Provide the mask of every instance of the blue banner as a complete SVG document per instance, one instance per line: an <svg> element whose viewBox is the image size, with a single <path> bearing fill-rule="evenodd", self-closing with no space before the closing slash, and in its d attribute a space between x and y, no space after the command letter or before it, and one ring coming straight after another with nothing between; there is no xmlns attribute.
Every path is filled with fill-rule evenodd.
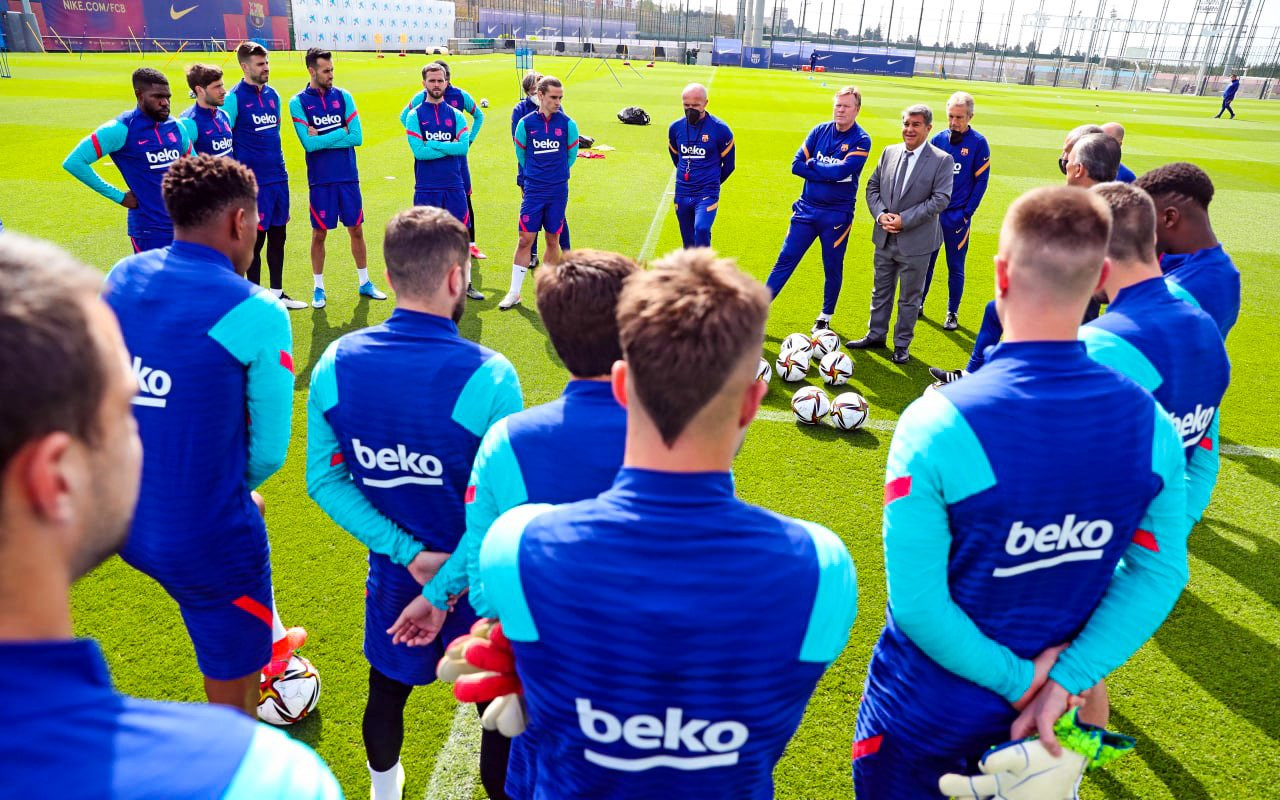
<svg viewBox="0 0 1280 800"><path fill-rule="evenodd" d="M845 52L825 50L815 50L816 60L815 66L822 66L826 72L841 72L890 75L909 77L913 76L915 56L898 55L881 53Z"/></svg>
<svg viewBox="0 0 1280 800"><path fill-rule="evenodd" d="M749 68L756 68L767 69L770 65L770 49L766 47L744 47L742 49L742 57L741 66Z"/></svg>
<svg viewBox="0 0 1280 800"><path fill-rule="evenodd" d="M740 66L742 61L742 44L741 39L716 37L713 41L712 66Z"/></svg>

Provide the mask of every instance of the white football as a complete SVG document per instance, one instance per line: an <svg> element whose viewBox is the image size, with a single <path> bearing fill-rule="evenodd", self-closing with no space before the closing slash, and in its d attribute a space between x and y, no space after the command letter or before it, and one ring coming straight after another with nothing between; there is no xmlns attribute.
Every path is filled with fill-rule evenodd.
<svg viewBox="0 0 1280 800"><path fill-rule="evenodd" d="M319 674L307 658L294 654L284 672L274 677L260 676L260 697L257 712L259 719L272 725L283 726L294 724L304 718L315 709L320 696L321 682Z"/></svg>
<svg viewBox="0 0 1280 800"><path fill-rule="evenodd" d="M761 357L756 374L756 381L762 381L767 384L769 383L772 376L772 369L768 361Z"/></svg>
<svg viewBox="0 0 1280 800"><path fill-rule="evenodd" d="M792 410L798 422L810 425L818 425L831 411L831 402L827 394L817 386L804 386L793 395L791 402Z"/></svg>
<svg viewBox="0 0 1280 800"><path fill-rule="evenodd" d="M791 352L803 354L806 359L812 356L813 341L810 337L802 333L797 332L789 335L783 340L780 350L783 353Z"/></svg>
<svg viewBox="0 0 1280 800"><path fill-rule="evenodd" d="M791 351L784 351L775 362L775 368L778 375L782 380L789 382L796 382L805 379L809 366L808 357Z"/></svg>
<svg viewBox="0 0 1280 800"><path fill-rule="evenodd" d="M489 108L489 102L487 98L483 98L479 101L479 105L483 108Z"/></svg>
<svg viewBox="0 0 1280 800"><path fill-rule="evenodd" d="M833 331L829 329L823 329L815 333L812 339L812 356L820 360L830 353L836 352L839 348L841 343L840 337Z"/></svg>
<svg viewBox="0 0 1280 800"><path fill-rule="evenodd" d="M822 358L818 369L824 382L829 385L838 386L846 384L852 376L854 369L854 362L848 354L838 351L829 353Z"/></svg>
<svg viewBox="0 0 1280 800"><path fill-rule="evenodd" d="M830 413L832 421L835 426L843 430L855 430L861 427L867 420L869 413L869 406L866 400L856 392L846 392L839 395L832 401Z"/></svg>

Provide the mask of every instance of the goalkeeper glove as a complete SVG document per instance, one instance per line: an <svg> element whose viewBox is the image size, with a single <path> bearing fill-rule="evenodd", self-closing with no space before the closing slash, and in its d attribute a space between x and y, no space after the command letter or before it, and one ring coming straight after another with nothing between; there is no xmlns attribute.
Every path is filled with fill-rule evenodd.
<svg viewBox="0 0 1280 800"><path fill-rule="evenodd" d="M982 774L970 776L949 773L938 779L941 794L956 798L992 798L996 800L1078 800L1077 788L1085 770L1098 768L1128 753L1136 746L1133 738L1078 722L1075 708L1055 722L1054 730L1063 748L1062 756L1056 757L1049 753L1036 736L1029 737L993 748L982 757L979 766Z"/></svg>
<svg viewBox="0 0 1280 800"><path fill-rule="evenodd" d="M514 656L510 642L502 632L501 624L491 620L481 619L473 626L470 633L453 641L438 664L437 676L440 680L454 683L454 695L460 702L489 704L482 716L482 726L487 730L496 730L509 739L523 732L526 726L526 716L523 700L523 690L515 670Z"/></svg>

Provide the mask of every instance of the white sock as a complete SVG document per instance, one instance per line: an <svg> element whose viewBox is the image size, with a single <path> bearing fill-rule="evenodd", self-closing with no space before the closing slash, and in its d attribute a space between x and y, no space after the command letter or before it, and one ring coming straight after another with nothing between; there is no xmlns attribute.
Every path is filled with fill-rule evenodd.
<svg viewBox="0 0 1280 800"><path fill-rule="evenodd" d="M824 313L820 313L817 318L819 320L830 322L832 315Z"/></svg>
<svg viewBox="0 0 1280 800"><path fill-rule="evenodd" d="M323 274L313 274L314 286L319 289L324 289L324 278Z"/></svg>
<svg viewBox="0 0 1280 800"><path fill-rule="evenodd" d="M358 268L357 271L359 284L362 285L369 282L368 272L367 268L363 269Z"/></svg>
<svg viewBox="0 0 1280 800"><path fill-rule="evenodd" d="M471 241L470 244L471 247L476 247L476 245L475 241Z"/></svg>
<svg viewBox="0 0 1280 800"><path fill-rule="evenodd" d="M273 643L285 638L286 634L286 630L281 620L274 598L274 593L273 591L272 602L272 639Z"/></svg>
<svg viewBox="0 0 1280 800"><path fill-rule="evenodd" d="M513 264L510 289L510 293L514 295L519 295L521 290L523 279L529 268L517 264Z"/></svg>
<svg viewBox="0 0 1280 800"><path fill-rule="evenodd" d="M402 768L399 761L391 768L383 772L376 771L369 767L373 800L400 800L397 791L399 787L399 776Z"/></svg>
<svg viewBox="0 0 1280 800"><path fill-rule="evenodd" d="M283 295L283 289L271 289L269 290L273 295L274 297L279 298Z"/></svg>

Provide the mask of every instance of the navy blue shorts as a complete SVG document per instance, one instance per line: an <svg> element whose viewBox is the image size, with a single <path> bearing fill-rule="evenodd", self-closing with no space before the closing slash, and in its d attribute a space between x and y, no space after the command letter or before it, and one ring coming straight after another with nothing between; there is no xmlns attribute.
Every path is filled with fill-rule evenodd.
<svg viewBox="0 0 1280 800"><path fill-rule="evenodd" d="M421 594L422 588L405 567L394 564L384 557L373 555L370 559L370 570L366 585L366 602L364 652L370 664L386 676L408 685L427 685L435 680L437 663L443 657L445 648L457 637L467 633L478 618L464 596L448 616L437 638L430 645L413 647L403 644L393 645L390 634L386 633L408 603Z"/></svg>
<svg viewBox="0 0 1280 800"><path fill-rule="evenodd" d="M150 250L163 248L169 246L173 241L173 236L171 232L170 234L159 236L129 236L134 253L139 253Z"/></svg>
<svg viewBox="0 0 1280 800"><path fill-rule="evenodd" d="M567 193L556 197L533 196L526 193L522 199L519 221L519 231L524 232L535 232L543 230L558 236L564 226L568 198Z"/></svg>
<svg viewBox="0 0 1280 800"><path fill-rule="evenodd" d="M179 608L193 644L199 668L203 675L214 680L235 680L260 671L271 658L273 632L272 595L270 572L262 581L230 600L211 604L179 602Z"/></svg>
<svg viewBox="0 0 1280 800"><path fill-rule="evenodd" d="M289 186L287 181L280 181L258 186L257 206L259 218L258 229L263 230L273 227L286 225L290 218L290 203Z"/></svg>
<svg viewBox="0 0 1280 800"><path fill-rule="evenodd" d="M462 189L433 189L424 190L420 189L415 191L413 202L414 206L430 206L444 209L466 226L469 222L469 214L466 191Z"/></svg>
<svg viewBox="0 0 1280 800"><path fill-rule="evenodd" d="M363 223L363 204L359 182L344 182L342 183L311 185L310 190L310 208L311 224L314 229L332 230L340 225L352 227Z"/></svg>

